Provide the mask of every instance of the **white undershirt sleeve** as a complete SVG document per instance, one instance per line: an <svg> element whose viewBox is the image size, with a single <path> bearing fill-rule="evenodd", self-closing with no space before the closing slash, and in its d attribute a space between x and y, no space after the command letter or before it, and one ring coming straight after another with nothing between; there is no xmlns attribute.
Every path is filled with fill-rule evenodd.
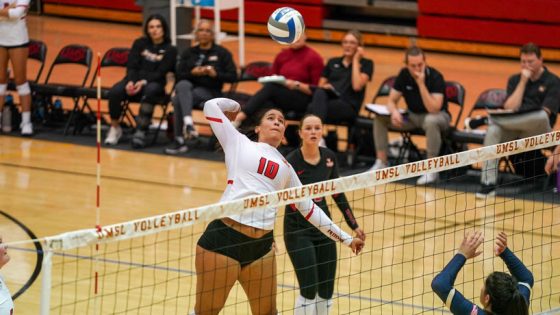
<svg viewBox="0 0 560 315"><path fill-rule="evenodd" d="M330 219L319 206L317 206L311 199L307 199L294 205L306 219L328 237L335 241L340 242L348 246L352 243L353 238L345 232ZM292 167L290 167L291 176L289 186L294 187L302 186L301 182Z"/></svg>
<svg viewBox="0 0 560 315"><path fill-rule="evenodd" d="M240 110L240 105L236 101L226 98L215 98L205 102L203 111L206 118L209 122L213 132L216 136L222 147L225 153L230 152L235 146L237 139L241 135L225 115L224 112L235 112Z"/></svg>

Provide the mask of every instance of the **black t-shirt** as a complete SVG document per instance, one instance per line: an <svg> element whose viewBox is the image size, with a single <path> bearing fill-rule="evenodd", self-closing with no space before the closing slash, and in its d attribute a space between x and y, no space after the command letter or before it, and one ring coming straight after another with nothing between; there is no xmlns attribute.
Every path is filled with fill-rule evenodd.
<svg viewBox="0 0 560 315"><path fill-rule="evenodd" d="M129 54L127 65L127 73L126 80L136 82L140 80L145 80L148 82L157 82L163 85L166 83L166 74L169 72L175 72L175 67L177 55L177 51L175 47L166 42L159 44L155 44L149 39L144 36L134 41L133 45Z"/></svg>
<svg viewBox="0 0 560 315"><path fill-rule="evenodd" d="M352 87L352 63L345 67L342 61L344 57L336 57L329 60L323 71L321 76L327 78L328 82L340 93L343 101L350 103L357 113L360 109L365 95L366 85L359 91L354 91ZM368 76L371 81L374 69L374 64L372 60L367 58L361 58L360 63L360 71L368 75Z"/></svg>
<svg viewBox="0 0 560 315"><path fill-rule="evenodd" d="M560 79L545 68L545 69L541 76L535 81L528 80L523 96L521 105L518 111L528 111L540 109L543 107L547 107L553 115L557 113L560 105ZM507 88L507 93L508 97L513 93L520 80L520 73L509 77Z"/></svg>
<svg viewBox="0 0 560 315"><path fill-rule="evenodd" d="M231 54L227 49L214 43L208 50L201 49L199 45L191 47L182 53L177 70L177 82L187 79L195 86L200 86L213 89L219 92L222 90L224 82L235 82L237 79L237 70ZM194 76L190 73L195 66L213 66L217 73L217 77L213 78L209 76Z"/></svg>
<svg viewBox="0 0 560 315"><path fill-rule="evenodd" d="M423 103L417 83L410 73L407 67L402 68L394 82L393 88L402 94L406 102L408 109L409 110L414 113L426 113L428 112ZM443 103L441 109L443 111L447 111L447 101L445 94L446 87L444 78L442 74L432 67L426 66L425 84L428 90L432 94L436 93L443 95Z"/></svg>
<svg viewBox="0 0 560 315"><path fill-rule="evenodd" d="M337 178L339 177L338 164L335 154L330 150L326 148L320 147L320 152L321 158L318 164L314 165L307 163L304 159L300 148L289 153L286 158L294 169L300 180L304 185ZM324 236L322 233L306 220L300 212L288 205L285 210L284 227L286 231L304 231L311 235ZM348 225L354 230L358 225L344 193L332 196L341 211ZM319 207L324 210L327 216L331 217L325 197L321 197L313 200Z"/></svg>

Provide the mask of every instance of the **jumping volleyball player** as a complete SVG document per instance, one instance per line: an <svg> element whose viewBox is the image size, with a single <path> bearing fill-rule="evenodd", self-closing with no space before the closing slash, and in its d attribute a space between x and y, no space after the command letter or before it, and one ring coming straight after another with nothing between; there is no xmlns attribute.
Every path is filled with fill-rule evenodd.
<svg viewBox="0 0 560 315"><path fill-rule="evenodd" d="M0 118L1 118L7 87L8 78L7 73L8 65L8 61L11 61L14 74L14 79L22 108L22 113L21 134L24 136L30 136L34 133L31 121L31 90L26 78L27 72L27 62L29 38L25 19L28 9L30 0L0 0Z"/></svg>
<svg viewBox="0 0 560 315"><path fill-rule="evenodd" d="M273 249L273 229L277 208L266 208L245 211L240 214L215 220L210 223L199 240L197 245L195 262L197 278L195 314L199 315L218 314L223 307L230 291L236 281L240 282L249 299L252 314L276 314L276 270L275 255ZM268 193L287 188L301 186L301 182L292 168L277 149L283 139L285 128L284 114L275 109L266 110L258 120L257 125L254 130L257 136L256 143L236 130L229 118L233 119L240 109L238 102L225 98L216 98L205 103L204 113L213 131L224 150L227 170L228 185L222 196L221 201L238 199L259 194ZM307 220L327 236L350 247L357 255L363 247L364 243L361 239L351 237L332 222L322 209L309 200L294 204Z"/></svg>
<svg viewBox="0 0 560 315"><path fill-rule="evenodd" d="M327 315L332 307L332 298L337 265L337 254L336 243L324 235L307 221L304 217L291 206L286 206L284 221L284 238L287 250L297 276L300 289L300 293L295 302L295 315ZM331 150L319 146L323 131L323 125L321 119L314 115L306 115L300 122L299 135L302 140L301 148L293 151L287 157L288 162L292 165L302 183L307 184L338 178L338 162L335 155ZM358 224L344 193L332 195L334 200L342 213L348 226L354 231L359 239L365 242L365 234ZM314 200L330 218L330 214L325 196Z"/></svg>

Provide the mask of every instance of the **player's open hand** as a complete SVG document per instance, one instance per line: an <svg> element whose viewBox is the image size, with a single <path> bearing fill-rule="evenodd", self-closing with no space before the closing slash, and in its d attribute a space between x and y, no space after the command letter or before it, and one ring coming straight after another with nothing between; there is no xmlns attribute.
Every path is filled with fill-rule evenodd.
<svg viewBox="0 0 560 315"><path fill-rule="evenodd" d="M479 246L483 243L484 237L481 231L474 231L472 232L467 232L459 248L459 252L464 255L467 259L476 257L483 252L477 250Z"/></svg>
<svg viewBox="0 0 560 315"><path fill-rule="evenodd" d="M354 253L357 255L361 252L365 244L364 241L359 238L353 238L352 242L350 245L351 248L353 253Z"/></svg>
<svg viewBox="0 0 560 315"><path fill-rule="evenodd" d="M497 235L495 243L496 244L495 248L495 252L496 256L498 256L502 254L503 252L507 247L507 236L505 232L501 232Z"/></svg>

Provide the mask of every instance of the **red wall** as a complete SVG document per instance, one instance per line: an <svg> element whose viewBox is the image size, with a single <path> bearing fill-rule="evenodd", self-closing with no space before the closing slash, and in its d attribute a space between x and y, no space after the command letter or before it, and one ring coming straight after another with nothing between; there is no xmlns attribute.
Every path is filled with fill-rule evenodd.
<svg viewBox="0 0 560 315"><path fill-rule="evenodd" d="M420 14L417 21L418 35L424 37L481 42L502 44L521 45L528 42L534 42L543 47L560 48L560 0L554 0L418 0Z"/></svg>

